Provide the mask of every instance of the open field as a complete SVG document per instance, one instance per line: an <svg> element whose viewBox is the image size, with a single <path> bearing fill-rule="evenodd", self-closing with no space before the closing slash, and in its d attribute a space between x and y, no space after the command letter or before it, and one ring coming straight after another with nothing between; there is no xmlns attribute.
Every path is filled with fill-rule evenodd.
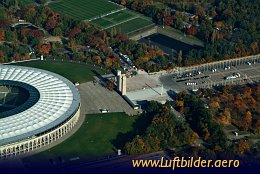
<svg viewBox="0 0 260 174"><path fill-rule="evenodd" d="M103 72L101 69L93 67L88 65L84 65L76 64L65 62L53 62L45 61L47 62L36 61L32 61L30 62L26 62L15 64L16 65L32 67L42 69L56 73L68 79L72 82L77 82L81 83L94 80L95 72L95 71L99 73L100 74L104 74L104 70Z"/></svg>
<svg viewBox="0 0 260 174"><path fill-rule="evenodd" d="M124 134L128 132L133 130L133 124L138 117L134 116L129 116L124 113L108 113L104 114L96 114L86 115L86 118L83 124L77 132L68 139L62 143L46 151L30 157L24 159L25 161L29 161L31 162L36 161L39 159L50 159L50 158L54 159L60 157L66 160L74 157L85 158L91 158L104 155L109 153L113 153L116 148L114 145L118 143L114 141L119 134ZM121 137L122 142L127 137Z"/></svg>
<svg viewBox="0 0 260 174"><path fill-rule="evenodd" d="M60 0L60 1L52 3L49 4L49 7L55 11L57 12L61 12L63 15L67 15L79 20L87 20L94 17L106 14L112 11L120 9L121 7L112 3L108 2L108 0Z"/></svg>
<svg viewBox="0 0 260 174"><path fill-rule="evenodd" d="M111 32L113 28L116 29L117 32L119 32L127 34L131 33L149 26L153 25L152 21L148 18L145 17L141 15L130 11L131 10L126 9L121 11L120 11L91 21L91 23L97 26L110 32Z"/></svg>
<svg viewBox="0 0 260 174"><path fill-rule="evenodd" d="M115 26L108 29L109 32L111 32L112 28L116 28L117 31L122 31L120 32L128 34L145 28L150 26L155 25L152 22L142 18L136 18L132 20L131 20Z"/></svg>
<svg viewBox="0 0 260 174"><path fill-rule="evenodd" d="M101 29L107 30L107 31L111 32L112 28L116 28L116 30L126 34L142 29L148 26L153 25L151 19L147 18L140 14L136 13L112 3L107 0L94 0L96 1L90 0L61 0L57 2L50 3L49 6L51 8L55 11L60 12L65 15L67 15L75 19L82 20L87 20Z"/></svg>
<svg viewBox="0 0 260 174"><path fill-rule="evenodd" d="M128 20L132 18L137 17L137 15L133 13L132 13L128 10L124 10L117 12L107 16L93 20L90 22L104 28L117 23L124 22L122 21ZM106 22L106 23L104 22L105 20Z"/></svg>

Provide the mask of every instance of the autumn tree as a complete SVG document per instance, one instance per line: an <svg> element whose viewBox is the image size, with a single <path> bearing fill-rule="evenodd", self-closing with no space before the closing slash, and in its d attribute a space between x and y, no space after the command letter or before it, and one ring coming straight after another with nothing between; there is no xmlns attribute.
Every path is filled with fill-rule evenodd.
<svg viewBox="0 0 260 174"><path fill-rule="evenodd" d="M13 59L16 61L20 61L21 60L20 55L21 54L16 53L13 55Z"/></svg>
<svg viewBox="0 0 260 174"><path fill-rule="evenodd" d="M113 64L113 60L112 59L108 57L107 59L106 57L106 65L107 67L111 67Z"/></svg>
<svg viewBox="0 0 260 174"><path fill-rule="evenodd" d="M106 84L106 88L110 90L111 92L115 87L115 81L112 79L108 80L107 80Z"/></svg>
<svg viewBox="0 0 260 174"><path fill-rule="evenodd" d="M178 55L178 65L181 66L182 65L182 61L183 55L182 50L179 50Z"/></svg>
<svg viewBox="0 0 260 174"><path fill-rule="evenodd" d="M126 4L126 0L121 0L121 5L125 6Z"/></svg>
<svg viewBox="0 0 260 174"><path fill-rule="evenodd" d="M1 49L0 52L0 63L4 63L4 53Z"/></svg>
<svg viewBox="0 0 260 174"><path fill-rule="evenodd" d="M197 31L196 27L192 26L191 27L187 29L187 33L190 35L196 35L198 31Z"/></svg>
<svg viewBox="0 0 260 174"><path fill-rule="evenodd" d="M260 132L260 118L256 119L255 119L252 125L252 129L254 133L259 134Z"/></svg>
<svg viewBox="0 0 260 174"><path fill-rule="evenodd" d="M250 128L252 120L252 115L250 111L247 111L245 117L244 127L243 128L247 130Z"/></svg>
<svg viewBox="0 0 260 174"><path fill-rule="evenodd" d="M48 55L50 53L51 49L51 45L49 44L38 44L37 47L38 52L44 55Z"/></svg>
<svg viewBox="0 0 260 174"><path fill-rule="evenodd" d="M250 150L251 146L252 145L248 144L250 143L244 140L240 140L237 145L236 145L234 149L235 153L243 154Z"/></svg>
<svg viewBox="0 0 260 174"><path fill-rule="evenodd" d="M0 30L0 41L4 41L5 39L5 32L2 30Z"/></svg>
<svg viewBox="0 0 260 174"><path fill-rule="evenodd" d="M98 64L101 64L102 62L101 57L99 56L93 56L92 59L92 61Z"/></svg>
<svg viewBox="0 0 260 174"><path fill-rule="evenodd" d="M81 32L81 29L77 27L74 27L74 28L70 30L68 37L70 38L74 38L75 36Z"/></svg>

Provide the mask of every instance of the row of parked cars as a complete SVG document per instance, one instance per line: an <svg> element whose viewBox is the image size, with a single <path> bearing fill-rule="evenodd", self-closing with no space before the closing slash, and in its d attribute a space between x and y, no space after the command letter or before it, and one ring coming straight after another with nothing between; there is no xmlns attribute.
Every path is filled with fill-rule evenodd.
<svg viewBox="0 0 260 174"><path fill-rule="evenodd" d="M232 73L234 74L224 77L225 81L226 80L239 78L241 76L240 73Z"/></svg>

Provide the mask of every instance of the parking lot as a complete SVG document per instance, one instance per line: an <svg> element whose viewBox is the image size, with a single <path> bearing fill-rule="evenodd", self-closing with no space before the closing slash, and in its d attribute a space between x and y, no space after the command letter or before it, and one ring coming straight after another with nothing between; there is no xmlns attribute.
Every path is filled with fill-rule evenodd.
<svg viewBox="0 0 260 174"><path fill-rule="evenodd" d="M165 88L174 90L175 92L179 92L188 89L192 90L196 90L198 88L203 88L221 85L234 84L240 84L250 82L252 82L260 79L260 63L256 61L256 63L249 64L247 63L235 66L230 66L223 68L215 69L209 69L204 71L200 71L200 73L197 72L199 71L191 71L189 72L172 74L164 75L159 78L161 82L164 86ZM226 79L224 78L232 76L234 77L233 78ZM234 76L239 74L239 77L235 77Z"/></svg>
<svg viewBox="0 0 260 174"><path fill-rule="evenodd" d="M110 91L104 87L99 84L99 83L95 84L92 82L87 82L89 83L84 83L79 85L78 87L81 97L81 112L85 114L101 113L100 109L106 109L110 111L108 112L125 112L129 115L133 115L136 114L136 111L132 109L130 105L116 92L114 91Z"/></svg>

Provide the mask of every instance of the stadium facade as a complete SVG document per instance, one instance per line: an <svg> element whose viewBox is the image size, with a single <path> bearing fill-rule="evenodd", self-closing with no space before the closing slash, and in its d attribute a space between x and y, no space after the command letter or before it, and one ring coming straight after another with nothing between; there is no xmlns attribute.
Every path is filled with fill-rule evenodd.
<svg viewBox="0 0 260 174"><path fill-rule="evenodd" d="M29 93L29 97L26 98L24 102L20 102L18 106L5 111L1 110L0 117L0 158L3 159L27 153L48 145L56 141L71 131L78 121L80 114L80 96L76 87L68 80L56 74L46 71L38 69L25 67L5 65L0 65L0 88L7 90L2 97L0 106L6 105L7 106L13 106L17 100L12 92L12 87L17 88L21 88Z"/></svg>

